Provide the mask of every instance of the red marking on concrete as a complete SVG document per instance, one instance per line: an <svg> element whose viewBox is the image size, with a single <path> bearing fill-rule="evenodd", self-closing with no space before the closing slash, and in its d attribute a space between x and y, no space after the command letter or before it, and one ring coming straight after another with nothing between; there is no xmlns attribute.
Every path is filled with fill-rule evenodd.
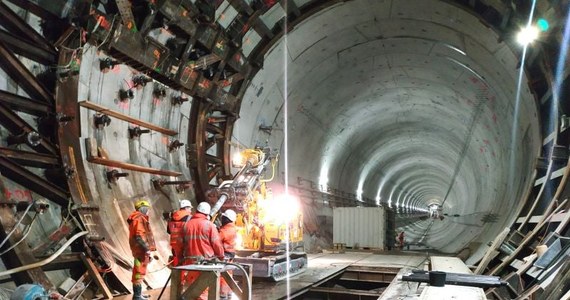
<svg viewBox="0 0 570 300"><path fill-rule="evenodd" d="M32 196L30 191L28 190L15 189L13 190L6 188L4 191L6 200L10 200L19 202L22 201L32 201Z"/></svg>
<svg viewBox="0 0 570 300"><path fill-rule="evenodd" d="M153 100L153 104L156 106L160 104L161 103L161 99L157 97L154 97Z"/></svg>
<svg viewBox="0 0 570 300"><path fill-rule="evenodd" d="M495 113L493 113L492 118L494 123L496 124L497 122L497 117Z"/></svg>
<svg viewBox="0 0 570 300"><path fill-rule="evenodd" d="M129 101L119 101L118 106L123 109L128 109L129 107Z"/></svg>
<svg viewBox="0 0 570 300"><path fill-rule="evenodd" d="M482 141L487 145L491 144L490 143L490 141L485 139Z"/></svg>

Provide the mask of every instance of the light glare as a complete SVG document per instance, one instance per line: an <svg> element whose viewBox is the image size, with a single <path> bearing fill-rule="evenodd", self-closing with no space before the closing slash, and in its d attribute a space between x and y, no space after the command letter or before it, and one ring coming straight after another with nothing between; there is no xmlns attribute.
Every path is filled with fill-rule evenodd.
<svg viewBox="0 0 570 300"><path fill-rule="evenodd" d="M526 46L534 41L538 38L539 32L538 28L535 26L528 26L524 28L517 34L517 41L520 45L525 46Z"/></svg>

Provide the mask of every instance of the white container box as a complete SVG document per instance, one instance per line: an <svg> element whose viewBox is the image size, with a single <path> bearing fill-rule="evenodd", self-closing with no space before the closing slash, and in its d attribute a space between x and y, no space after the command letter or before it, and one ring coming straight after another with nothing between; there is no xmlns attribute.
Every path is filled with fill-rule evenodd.
<svg viewBox="0 0 570 300"><path fill-rule="evenodd" d="M333 209L333 243L343 243L346 247L355 248L371 248L380 250L384 249L386 234L386 221L384 208L380 207L338 207Z"/></svg>

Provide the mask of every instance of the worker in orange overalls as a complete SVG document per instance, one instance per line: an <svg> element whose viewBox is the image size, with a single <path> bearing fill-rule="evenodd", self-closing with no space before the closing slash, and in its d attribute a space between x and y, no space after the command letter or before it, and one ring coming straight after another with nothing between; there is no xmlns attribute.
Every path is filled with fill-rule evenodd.
<svg viewBox="0 0 570 300"><path fill-rule="evenodd" d="M135 207L136 210L128 217L127 222L129 226L129 244L134 258L134 262L132 278L133 288L133 300L144 300L150 297L150 296L142 294L142 283L146 274L147 266L151 258L151 251L156 251L155 241L150 226L148 212L149 214L150 204L147 200L142 199L136 202Z"/></svg>
<svg viewBox="0 0 570 300"><path fill-rule="evenodd" d="M398 236L399 244L400 249L403 250L404 246L405 234L403 230Z"/></svg>
<svg viewBox="0 0 570 300"><path fill-rule="evenodd" d="M202 259L208 259L217 258L223 261L224 255L224 251L220 237L215 225L209 219L209 215L211 211L211 206L206 202L202 202L196 207L196 212L190 220L186 222L183 228L184 236L184 252L185 258L184 263L185 265L197 263ZM186 275L186 283L191 284L197 279L200 274L198 271L189 271ZM198 299L205 300L208 298L208 289L205 289Z"/></svg>
<svg viewBox="0 0 570 300"><path fill-rule="evenodd" d="M235 254L237 231L235 226L235 222L237 218L236 212L228 208L222 215L222 225L219 231L224 250L224 256L226 260L231 262L235 256ZM220 295L220 299L231 299L232 293L231 289L223 277L221 277L220 288L221 290ZM232 275L231 271L227 272L231 277Z"/></svg>
<svg viewBox="0 0 570 300"><path fill-rule="evenodd" d="M176 211L172 214L168 223L167 231L170 235L170 243L172 251L172 266L177 266L184 261L183 248L184 248L183 241L184 234L183 233L183 227L185 223L191 218L191 211L193 207L190 201L186 199L180 200L180 209Z"/></svg>

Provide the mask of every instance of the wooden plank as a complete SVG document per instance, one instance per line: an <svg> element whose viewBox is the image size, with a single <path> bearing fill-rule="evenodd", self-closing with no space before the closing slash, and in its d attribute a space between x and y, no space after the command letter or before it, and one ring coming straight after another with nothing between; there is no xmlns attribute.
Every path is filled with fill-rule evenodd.
<svg viewBox="0 0 570 300"><path fill-rule="evenodd" d="M86 257L85 253L81 253L81 258L85 265L90 276L96 283L103 293L104 299L113 299L113 296L111 292L107 286L105 282L97 270L97 269L93 262L90 258Z"/></svg>
<svg viewBox="0 0 570 300"><path fill-rule="evenodd" d="M564 175L565 172L567 168L567 166L564 167L553 172L552 173L550 177L550 179L554 179ZM536 180L534 186L537 186L543 184L545 181L547 176L544 176Z"/></svg>
<svg viewBox="0 0 570 300"><path fill-rule="evenodd" d="M181 297L183 299L197 299L206 288L210 286L212 282L217 282L219 285L219 275L217 272L209 271L205 271L200 273L199 277L190 285L188 287L184 292ZM210 294L215 294L217 291L213 291L210 289L208 295L210 299ZM217 292L219 294L219 289Z"/></svg>
<svg viewBox="0 0 570 300"><path fill-rule="evenodd" d="M468 274L472 274L471 270L467 267L463 261L456 257L450 257L432 256L431 259L432 270L436 271L440 271L456 273Z"/></svg>
<svg viewBox="0 0 570 300"><path fill-rule="evenodd" d="M481 261L477 266L477 268L474 273L477 274L482 274L485 269L489 263L497 254L496 249L499 248L508 234L510 230L508 226L495 238Z"/></svg>
<svg viewBox="0 0 570 300"><path fill-rule="evenodd" d="M410 273L412 269L408 267L401 269L396 276L390 285L386 289L379 299L380 300L386 300L397 299L402 295L407 295L406 299L419 299L419 288L425 286L425 283L414 283L401 281L401 277L405 274Z"/></svg>
<svg viewBox="0 0 570 300"><path fill-rule="evenodd" d="M437 287L429 286L425 288L420 296L420 299L451 299L480 300L487 299L483 289L474 287L469 287L447 285L443 287ZM435 256L431 258L432 270L465 274L472 274L471 270L458 258L454 257L441 257Z"/></svg>
<svg viewBox="0 0 570 300"><path fill-rule="evenodd" d="M178 134L178 132L173 130L161 127L148 122L137 119L121 113L110 109L95 103L86 100L79 102L80 106L84 107L109 116L138 125L145 128L162 133L166 135L173 136Z"/></svg>
<svg viewBox="0 0 570 300"><path fill-rule="evenodd" d="M446 286L444 287L427 287L421 294L419 299L424 300L432 300L436 299L441 300L450 300L454 299L469 300L486 300L487 298L482 288L478 288L457 286Z"/></svg>
<svg viewBox="0 0 570 300"><path fill-rule="evenodd" d="M172 176L176 177L182 175L182 173L173 171L151 168L133 164L116 161L97 157L88 157L86 161L93 163L113 167L140 172L158 175L167 176Z"/></svg>
<svg viewBox="0 0 570 300"><path fill-rule="evenodd" d="M568 218L569 213L565 212L554 214L550 220L550 222L561 222ZM543 220L544 216L542 215L535 215L530 218L528 222L530 224L535 224L539 223L542 218ZM521 217L517 219L516 223L520 223L524 221L525 217Z"/></svg>
<svg viewBox="0 0 570 300"><path fill-rule="evenodd" d="M522 251L531 240L534 240L535 236L539 233L544 225L548 223L549 218L557 213L561 209L565 206L568 200L564 200L553 212L550 211L556 201L551 201L551 203L547 209L545 217L532 231L528 233L518 247L514 250L512 254L505 258L505 260L499 265L492 269L489 273L489 275L493 275L499 272L506 266L510 264L512 260L516 258L520 251ZM561 184L554 198L558 198L558 192L565 187L565 181L564 184Z"/></svg>
<svg viewBox="0 0 570 300"><path fill-rule="evenodd" d="M234 279L226 272L222 272L221 275L224 279L233 292L238 298L239 299L243 299L243 293L242 289L238 286Z"/></svg>
<svg viewBox="0 0 570 300"><path fill-rule="evenodd" d="M176 300L180 299L180 296L178 296L182 293L181 278L181 270L173 269L172 268L171 275L171 282L170 295L169 299L172 300Z"/></svg>

